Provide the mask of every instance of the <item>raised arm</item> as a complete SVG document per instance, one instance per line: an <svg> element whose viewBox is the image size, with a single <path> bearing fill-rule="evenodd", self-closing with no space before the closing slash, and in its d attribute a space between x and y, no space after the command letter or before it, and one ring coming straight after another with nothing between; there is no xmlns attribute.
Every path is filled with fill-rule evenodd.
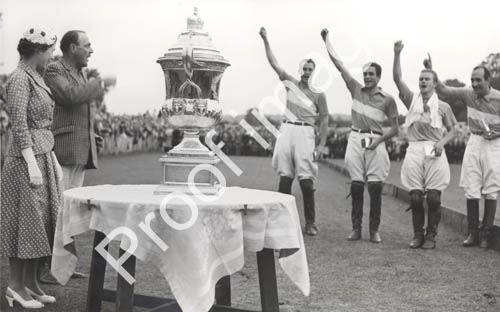
<svg viewBox="0 0 500 312"><path fill-rule="evenodd" d="M73 85L68 78L64 68L54 63L48 66L44 76L44 80L51 90L56 99L56 102L60 105L68 107L86 104L93 100L101 98L104 94L104 88L101 87L101 79L97 78L90 80L84 84L80 85Z"/></svg>
<svg viewBox="0 0 500 312"><path fill-rule="evenodd" d="M409 109L411 105L413 94L404 81L403 82L402 75L401 64L400 59L400 55L404 47L403 41L396 41L394 44L394 51L393 74L393 79L399 91L401 99L407 108Z"/></svg>
<svg viewBox="0 0 500 312"><path fill-rule="evenodd" d="M346 84L348 84L353 78L352 76L344 64L340 59L338 55L333 48L333 47L330 41L328 28L327 30L326 28L321 31L321 36L324 42L330 58L334 64L341 74Z"/></svg>
<svg viewBox="0 0 500 312"><path fill-rule="evenodd" d="M278 75L281 81L286 80L291 80L293 79L284 69L280 67L277 60L272 51L267 36L267 32L265 28L261 26L259 33L263 41L265 49L267 59L271 66L275 71Z"/></svg>
<svg viewBox="0 0 500 312"><path fill-rule="evenodd" d="M455 101L450 101L450 99L461 100L466 96L467 90L466 88L461 88L451 87L447 86L441 81L436 73L437 82L436 91L439 97L446 97L450 105L453 106ZM428 58L424 60L423 64L426 69L433 70L433 66L431 57L428 52Z"/></svg>

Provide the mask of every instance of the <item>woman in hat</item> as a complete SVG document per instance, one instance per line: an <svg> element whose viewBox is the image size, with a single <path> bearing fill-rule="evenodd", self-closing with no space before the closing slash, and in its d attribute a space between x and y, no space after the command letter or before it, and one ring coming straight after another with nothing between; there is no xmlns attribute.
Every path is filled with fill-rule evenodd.
<svg viewBox="0 0 500 312"><path fill-rule="evenodd" d="M10 307L16 302L23 307L34 309L43 307L45 303L55 303L55 298L44 293L37 281L38 259L51 255L57 214L60 200L60 192L58 183L62 177L62 171L52 151L54 140L51 130L54 102L50 89L45 84L41 74L52 55L57 38L46 29L38 27L32 27L25 32L19 42L17 49L20 55L20 60L17 67L9 77L6 86L6 101L11 123L11 138L2 172L1 191L1 241L4 253L9 258L10 272L9 285L5 294Z"/></svg>

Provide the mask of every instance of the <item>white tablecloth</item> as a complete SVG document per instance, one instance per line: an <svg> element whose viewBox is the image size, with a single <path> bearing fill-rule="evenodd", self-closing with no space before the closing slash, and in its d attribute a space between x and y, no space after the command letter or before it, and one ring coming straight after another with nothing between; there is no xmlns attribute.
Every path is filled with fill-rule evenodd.
<svg viewBox="0 0 500 312"><path fill-rule="evenodd" d="M101 185L68 190L63 193L63 203L58 216L52 262L52 273L61 284L66 284L76 267L77 259L72 237L92 229L108 234L113 230L121 226L127 227L137 235L138 245L133 254L141 261L149 260L157 266L168 282L175 297L183 311L188 312L208 311L213 304L216 282L223 276L234 273L242 269L244 264L244 250L256 252L266 248L281 250L279 262L283 270L305 295L309 294L310 288L308 267L300 224L294 196L268 191L230 187L215 201L209 202L190 196L196 204L199 214L193 225L186 230L177 230L167 225L160 214L160 204L165 195L152 195L157 185ZM180 223L188 222L192 214L185 202L178 198L171 201L166 205L169 216ZM154 212L155 217L151 222L151 229L169 248L164 252L139 226L150 212ZM120 236L114 239L121 239L121 246L125 251L130 245L130 239ZM95 206L90 210L86 204L88 200Z"/></svg>

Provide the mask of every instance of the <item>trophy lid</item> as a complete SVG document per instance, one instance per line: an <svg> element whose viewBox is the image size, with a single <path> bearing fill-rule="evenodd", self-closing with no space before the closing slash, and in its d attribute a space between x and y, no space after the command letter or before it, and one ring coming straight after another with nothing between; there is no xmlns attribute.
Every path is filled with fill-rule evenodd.
<svg viewBox="0 0 500 312"><path fill-rule="evenodd" d="M198 14L198 8L194 7L193 15L188 17L186 30L179 34L177 41L164 55L157 60L162 66L173 69L182 69L182 62L171 62L174 61L182 61L183 53L183 48L191 48L193 52L193 57L194 61L201 65L201 68L197 67L195 68L198 69L215 70L210 66L205 67L203 62L217 63L216 69L222 69L230 65L229 61L224 58L214 45L211 37L208 32L204 31L204 21Z"/></svg>

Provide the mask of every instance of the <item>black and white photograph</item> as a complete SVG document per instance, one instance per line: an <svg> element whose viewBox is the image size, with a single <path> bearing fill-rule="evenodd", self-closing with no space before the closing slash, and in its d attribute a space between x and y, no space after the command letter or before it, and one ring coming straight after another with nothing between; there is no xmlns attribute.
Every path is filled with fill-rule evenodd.
<svg viewBox="0 0 500 312"><path fill-rule="evenodd" d="M125 312L500 312L500 214L497 210L500 187L500 2L492 0L461 1L275 0L4 0L0 1L0 311Z"/></svg>

